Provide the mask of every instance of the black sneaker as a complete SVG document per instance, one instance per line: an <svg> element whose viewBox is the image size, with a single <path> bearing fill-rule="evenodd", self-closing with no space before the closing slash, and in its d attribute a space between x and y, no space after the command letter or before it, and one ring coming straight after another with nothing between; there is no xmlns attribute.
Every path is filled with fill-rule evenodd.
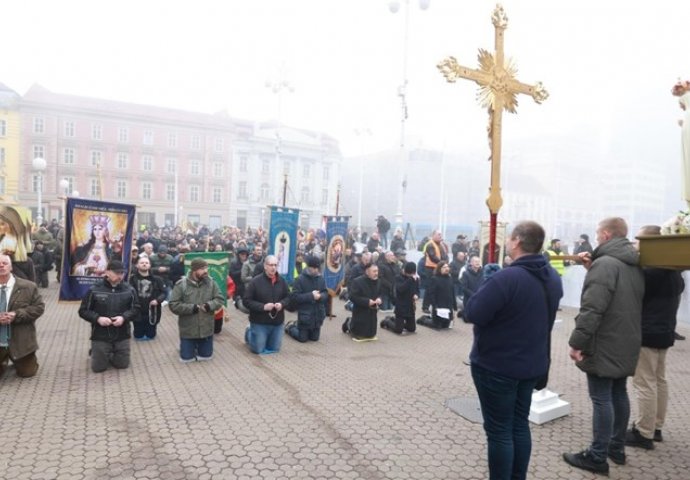
<svg viewBox="0 0 690 480"><path fill-rule="evenodd" d="M574 467L585 470L606 475L608 476L609 472L609 465L606 460L600 461L595 461L588 450L577 453L564 453L563 456L564 461Z"/></svg>
<svg viewBox="0 0 690 480"><path fill-rule="evenodd" d="M674 336L675 340L679 340L682 341L686 339L686 337L676 332L674 332Z"/></svg>
<svg viewBox="0 0 690 480"><path fill-rule="evenodd" d="M290 321L285 324L284 331L287 335L289 333L289 329L297 322L293 321Z"/></svg>
<svg viewBox="0 0 690 480"><path fill-rule="evenodd" d="M428 307L423 307L422 310L423 313L428 314L430 313L430 311Z"/></svg>
<svg viewBox="0 0 690 480"><path fill-rule="evenodd" d="M648 439L642 436L638 429L633 426L632 429L626 432L625 443L626 446L641 448L648 450L654 449L654 444L652 439Z"/></svg>
<svg viewBox="0 0 690 480"><path fill-rule="evenodd" d="M663 442L663 438L662 431L658 429L656 429L654 433L653 441L658 442Z"/></svg>
<svg viewBox="0 0 690 480"><path fill-rule="evenodd" d="M608 453L608 458L613 462L618 465L625 465L626 463L626 456L624 452L625 451L620 451L616 452L616 451L609 450Z"/></svg>

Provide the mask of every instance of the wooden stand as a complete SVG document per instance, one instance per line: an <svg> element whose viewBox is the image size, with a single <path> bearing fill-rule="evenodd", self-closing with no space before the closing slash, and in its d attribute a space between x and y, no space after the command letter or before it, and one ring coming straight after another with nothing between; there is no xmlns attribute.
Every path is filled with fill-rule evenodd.
<svg viewBox="0 0 690 480"><path fill-rule="evenodd" d="M644 235L636 237L639 241L640 261L640 265L646 267L672 268L675 269L690 269L690 234L675 234L673 235Z"/></svg>

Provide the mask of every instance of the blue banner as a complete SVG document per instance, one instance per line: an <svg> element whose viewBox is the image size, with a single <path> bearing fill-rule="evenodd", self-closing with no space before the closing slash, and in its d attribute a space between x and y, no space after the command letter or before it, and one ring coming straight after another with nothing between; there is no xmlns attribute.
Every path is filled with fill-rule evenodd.
<svg viewBox="0 0 690 480"><path fill-rule="evenodd" d="M59 300L64 301L79 301L86 295L92 285L101 279L110 260L120 260L126 269L125 279L129 276L130 260L136 207L131 205L75 198L68 198L66 204L65 229L62 261Z"/></svg>
<svg viewBox="0 0 690 480"><path fill-rule="evenodd" d="M268 254L276 256L278 265L277 271L291 286L293 279L297 246L297 233L299 218L299 210L285 207L271 206Z"/></svg>
<svg viewBox="0 0 690 480"><path fill-rule="evenodd" d="M349 217L345 216L328 216L326 219L326 234L327 246L325 258L324 277L329 292L333 297L342 283L344 278L345 248L345 241L347 237L347 233Z"/></svg>

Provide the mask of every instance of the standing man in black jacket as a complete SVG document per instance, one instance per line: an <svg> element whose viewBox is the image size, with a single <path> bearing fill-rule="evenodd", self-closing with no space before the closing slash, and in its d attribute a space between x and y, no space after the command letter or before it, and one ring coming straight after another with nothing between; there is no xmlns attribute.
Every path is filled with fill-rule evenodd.
<svg viewBox="0 0 690 480"><path fill-rule="evenodd" d="M136 292L132 286L123 281L125 270L121 261L113 260L108 263L102 280L94 285L83 299L79 311L79 316L92 324L91 337L91 369L96 373L105 371L110 365L118 369L128 368L130 363L130 338L131 322L138 316L138 300Z"/></svg>
<svg viewBox="0 0 690 480"><path fill-rule="evenodd" d="M677 312L680 304L680 296L684 289L684 282L680 272L676 270L653 268L643 269L645 279L645 290L642 306L642 347L633 379L633 384L638 403L638 416L632 427L626 434L625 444L629 446L650 449L654 448L654 441L662 441L662 429L666 415L668 399L668 387L665 376L666 362L666 355L669 347L673 346ZM661 230L659 226L651 225L643 227L637 235L660 235Z"/></svg>

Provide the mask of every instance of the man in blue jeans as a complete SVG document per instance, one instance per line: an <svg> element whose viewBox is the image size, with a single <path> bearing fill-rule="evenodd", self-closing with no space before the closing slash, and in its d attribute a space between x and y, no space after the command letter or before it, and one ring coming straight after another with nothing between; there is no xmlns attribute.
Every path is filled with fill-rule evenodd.
<svg viewBox="0 0 690 480"><path fill-rule="evenodd" d="M540 253L545 237L544 229L534 221L522 221L515 226L507 243L508 252L513 261L511 265L495 273L483 283L465 305L465 321L474 324L474 340L470 357L472 375L479 397L488 445L489 478L493 480L526 479L531 451L531 437L528 420L532 393L540 379L549 372L549 340L559 302L563 294L561 278Z"/></svg>
<svg viewBox="0 0 690 480"><path fill-rule="evenodd" d="M589 448L577 453L563 453L563 459L574 467L602 474L609 474L608 456L615 464L624 465L626 460L624 449L627 425L630 415L630 406L626 386L627 378L635 373L641 346L641 324L644 289L644 276L639 264L639 255L627 237L628 230L626 222L622 218L612 217L600 221L596 233L598 246L592 253L586 252L578 254L587 272L582 290L580 311L575 320L575 328L569 340L570 356L587 376L589 394L593 407L593 439Z"/></svg>
<svg viewBox="0 0 690 480"><path fill-rule="evenodd" d="M169 304L170 310L178 316L178 321L180 337L180 362L185 363L211 360L213 354L214 312L224 305L223 297L217 284L209 276L207 262L201 258L194 258L191 262L190 273L178 281L174 286Z"/></svg>
<svg viewBox="0 0 690 480"><path fill-rule="evenodd" d="M284 332L283 328L284 318L284 308L289 302L289 291L287 283L277 272L278 262L276 256L270 255L265 258L263 263L264 271L255 277L247 284L243 301L244 305L249 309L249 318L250 324L245 333L245 340L252 352L256 354L266 354L277 353L280 349Z"/></svg>

